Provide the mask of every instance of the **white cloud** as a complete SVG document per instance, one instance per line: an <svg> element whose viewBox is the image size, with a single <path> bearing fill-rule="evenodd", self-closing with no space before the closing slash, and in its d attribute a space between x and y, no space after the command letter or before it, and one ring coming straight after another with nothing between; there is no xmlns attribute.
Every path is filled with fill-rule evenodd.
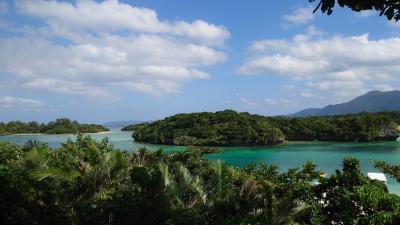
<svg viewBox="0 0 400 225"><path fill-rule="evenodd" d="M377 84L373 86L376 90L383 91L392 91L396 89L390 85L386 84Z"/></svg>
<svg viewBox="0 0 400 225"><path fill-rule="evenodd" d="M400 59L400 37L387 38L378 40L370 40L367 34L349 37L337 36L326 38L322 36L307 35L297 35L291 40L264 40L255 42L250 48L254 53L254 57L247 61L244 65L239 68L238 72L242 74L262 74L283 76L293 80L297 80L303 82L307 86L321 92L329 92L347 98L355 96L375 88L367 84L391 80L394 81L399 79L399 72L400 67L398 63Z"/></svg>
<svg viewBox="0 0 400 225"><path fill-rule="evenodd" d="M31 99L21 98L10 96L0 96L0 107L2 108L9 109L13 109L32 110L36 110L41 108L45 106L45 104L39 101Z"/></svg>
<svg viewBox="0 0 400 225"><path fill-rule="evenodd" d="M294 11L289 14L285 15L282 17L286 25L289 24L293 24L297 25L306 24L312 21L315 17L314 13L313 12L314 9L313 6L309 6L307 7L298 7L293 10Z"/></svg>
<svg viewBox="0 0 400 225"><path fill-rule="evenodd" d="M8 12L8 5L6 1L4 0L0 0L0 15L3 14L7 14Z"/></svg>
<svg viewBox="0 0 400 225"><path fill-rule="evenodd" d="M24 1L18 0L16 4L17 9L24 14L45 19L49 25L50 29L59 35L75 37L75 35L83 32L87 34L95 34L121 31L125 31L154 34L169 34L187 37L209 45L216 45L223 44L224 40L230 37L230 33L225 27L207 23L201 20L197 20L191 23L184 21L163 21L159 19L157 13L152 9L135 7L115 0L107 0L102 2L98 2L90 0L78 0L75 4L66 2L38 0L32 0Z"/></svg>
<svg viewBox="0 0 400 225"><path fill-rule="evenodd" d="M230 35L226 27L210 24L200 20L192 22L180 21L164 21L159 19L156 12L150 9L136 7L114 0L99 2L88 0L74 3L53 1L33 0L18 1L15 3L19 13L43 20L45 25L41 27L13 26L4 26L11 36L0 38L0 71L12 74L21 87L28 88L45 89L67 94L82 95L90 97L108 97L113 96L113 90L125 89L148 93L154 95L162 95L180 92L185 83L194 79L207 79L211 76L204 71L205 67L214 65L225 60L226 55L217 49Z"/></svg>

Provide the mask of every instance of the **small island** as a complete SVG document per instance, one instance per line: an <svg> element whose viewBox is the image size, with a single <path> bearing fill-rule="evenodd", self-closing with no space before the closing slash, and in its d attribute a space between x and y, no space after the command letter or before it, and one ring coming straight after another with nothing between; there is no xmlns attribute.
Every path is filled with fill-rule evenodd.
<svg viewBox="0 0 400 225"><path fill-rule="evenodd" d="M400 112L364 113L333 116L304 117L306 118L280 116L274 117L268 117L246 113L241 113L231 110L225 110L213 113L209 112L182 114L178 114L155 122L132 125L122 128L126 131L133 131L132 135L135 141L144 143L174 145L215 146L261 146L279 144L285 141L326 141L349 142L391 141L397 139L400 135L399 125L400 123Z"/></svg>
<svg viewBox="0 0 400 225"><path fill-rule="evenodd" d="M272 125L264 116L252 115L248 113L238 113L232 110L226 110L214 113L206 112L200 113L180 114L150 123L146 123L135 125L130 127L133 132L133 137L135 141L155 144L182 145L215 146L257 146L277 144L281 143L285 140L284 135L280 129Z"/></svg>
<svg viewBox="0 0 400 225"><path fill-rule="evenodd" d="M36 134L40 133L49 134L62 134L85 133L97 133L102 132L109 131L109 129L101 125L91 124L80 124L76 121L65 118L60 118L50 122L46 124L44 123L39 124L39 123L34 121L25 123L20 121L13 121L6 123L0 123L0 135L26 134Z"/></svg>

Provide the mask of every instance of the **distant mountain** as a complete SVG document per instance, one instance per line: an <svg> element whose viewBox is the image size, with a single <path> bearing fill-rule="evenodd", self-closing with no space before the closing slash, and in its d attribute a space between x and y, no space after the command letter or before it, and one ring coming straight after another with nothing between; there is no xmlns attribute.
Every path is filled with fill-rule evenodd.
<svg viewBox="0 0 400 225"><path fill-rule="evenodd" d="M104 123L103 125L107 127L114 128L118 128L123 127L134 124L139 124L145 122L143 121L137 121L133 120L130 120L126 121L113 121Z"/></svg>
<svg viewBox="0 0 400 225"><path fill-rule="evenodd" d="M358 97L348 102L340 104L333 105L329 105L323 108L313 108L305 109L289 116L297 117L315 116L334 115L338 115L351 113L370 112L395 111L400 111L400 91L393 91L385 92L375 91L371 91L364 95Z"/></svg>

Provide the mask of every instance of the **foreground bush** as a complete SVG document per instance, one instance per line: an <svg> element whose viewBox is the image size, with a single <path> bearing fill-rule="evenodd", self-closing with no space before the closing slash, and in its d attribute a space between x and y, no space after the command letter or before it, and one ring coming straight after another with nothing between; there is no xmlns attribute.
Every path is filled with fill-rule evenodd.
<svg viewBox="0 0 400 225"><path fill-rule="evenodd" d="M360 173L358 160L350 158L344 160L343 169L328 178L322 178L313 163L307 163L301 168L280 172L277 167L263 164L253 164L241 169L230 166L220 161L210 161L203 157L204 151L192 148L180 153L165 154L161 151L149 152L142 148L134 152L122 152L114 149L106 140L97 143L89 137L78 136L75 142L69 141L57 149L51 149L44 144L33 142L21 147L6 143L0 144L0 220L4 224L50 224L154 224L283 224L400 224L400 197L388 193L382 183L369 180Z"/></svg>

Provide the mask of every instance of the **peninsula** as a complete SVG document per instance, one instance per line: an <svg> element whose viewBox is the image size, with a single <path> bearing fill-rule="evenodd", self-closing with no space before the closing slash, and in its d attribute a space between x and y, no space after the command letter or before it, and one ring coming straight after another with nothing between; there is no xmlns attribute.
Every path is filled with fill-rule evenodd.
<svg viewBox="0 0 400 225"><path fill-rule="evenodd" d="M275 117L268 117L246 113L241 113L231 110L226 110L213 113L207 112L198 113L178 114L158 121L130 126L123 129L133 131L132 137L138 142L155 144L209 146L258 146L279 144L285 141L322 141L355 142L384 141L396 140L400 134L399 126L400 122L400 112L364 113L333 116L305 117L306 118L288 117L281 116Z"/></svg>

